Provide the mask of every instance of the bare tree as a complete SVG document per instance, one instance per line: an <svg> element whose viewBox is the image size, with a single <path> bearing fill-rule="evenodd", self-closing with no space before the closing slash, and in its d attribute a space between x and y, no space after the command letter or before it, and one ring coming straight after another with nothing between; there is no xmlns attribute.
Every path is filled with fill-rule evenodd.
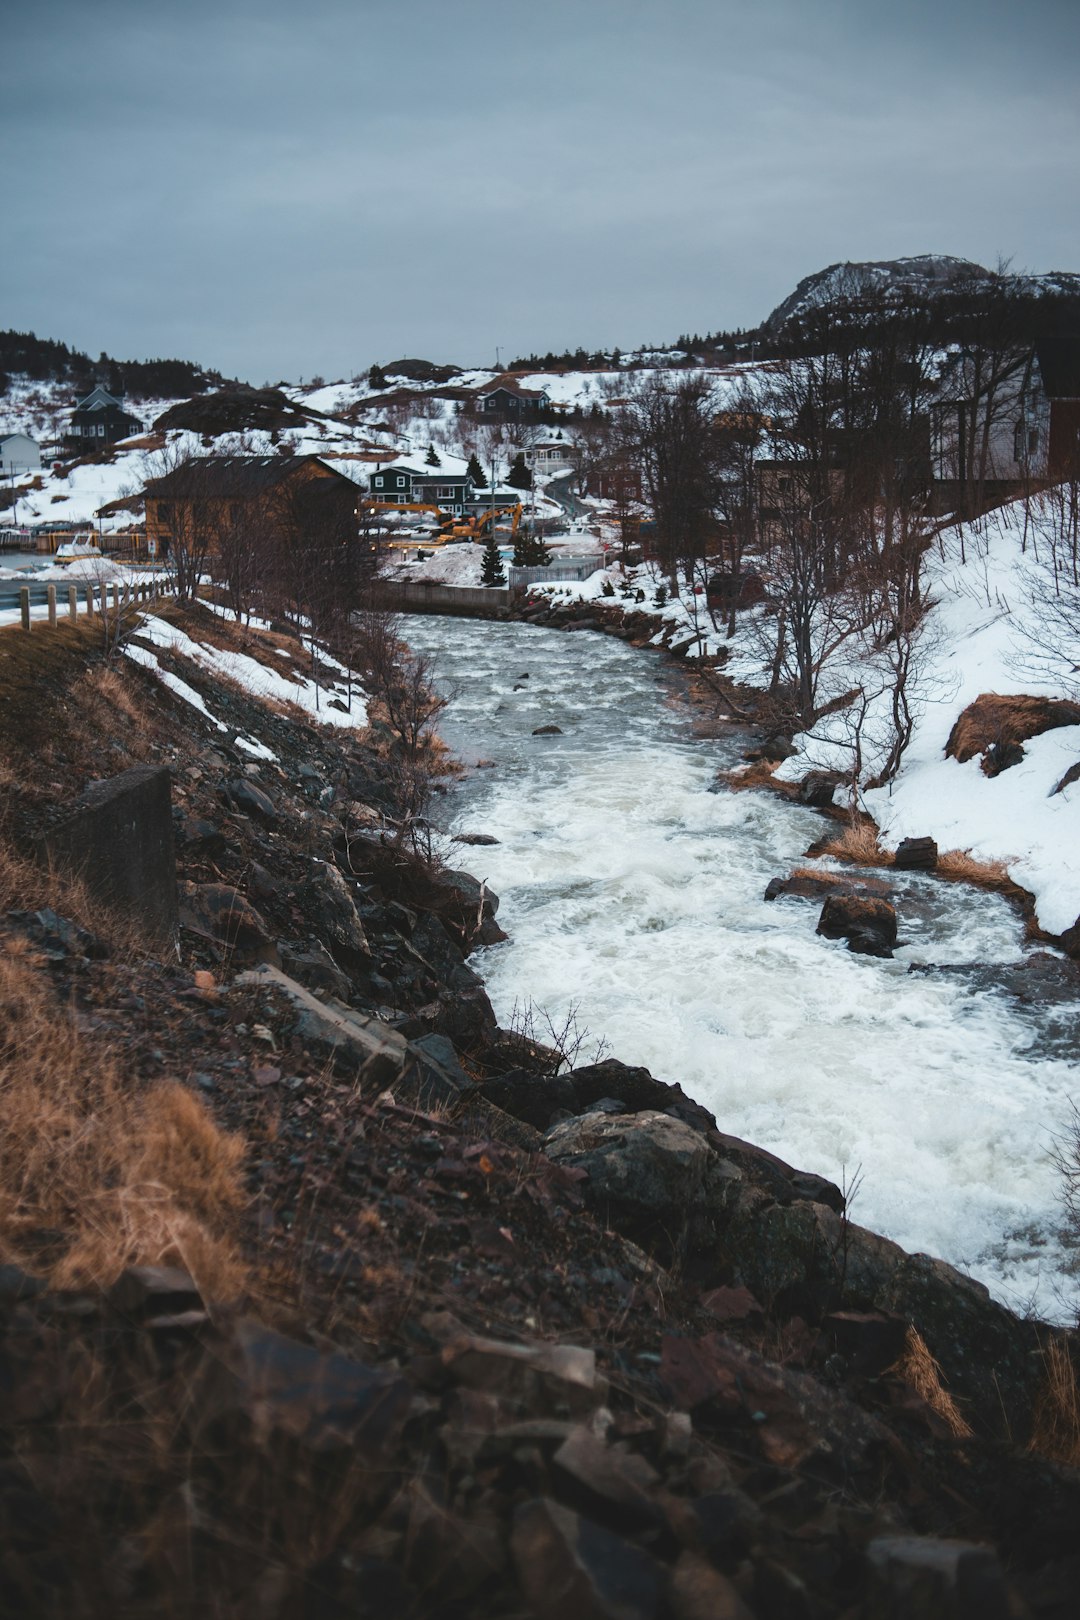
<svg viewBox="0 0 1080 1620"><path fill-rule="evenodd" d="M641 470L645 494L657 525L659 558L676 593L680 567L689 575L715 536L716 473L713 422L716 407L709 382L701 373L687 373L673 383L660 373L651 373L634 391L619 415L617 426L621 448Z"/></svg>

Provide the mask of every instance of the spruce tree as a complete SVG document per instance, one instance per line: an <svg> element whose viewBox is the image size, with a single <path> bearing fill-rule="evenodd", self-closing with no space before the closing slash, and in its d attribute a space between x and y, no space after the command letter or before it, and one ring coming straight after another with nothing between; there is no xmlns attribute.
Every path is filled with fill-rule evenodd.
<svg viewBox="0 0 1080 1620"><path fill-rule="evenodd" d="M368 378L369 386L374 390L379 390L387 388L388 382L385 373L377 364L373 364L369 369Z"/></svg>
<svg viewBox="0 0 1080 1620"><path fill-rule="evenodd" d="M475 451L470 454L467 469L467 475L477 487L483 487L485 483L485 476Z"/></svg>
<svg viewBox="0 0 1080 1620"><path fill-rule="evenodd" d="M437 468L441 466L441 461L434 447L433 443L429 443L427 454L425 458L425 464L430 467Z"/></svg>
<svg viewBox="0 0 1080 1620"><path fill-rule="evenodd" d="M545 566L550 562L551 554L541 538L520 532L515 540L515 547L512 561L513 567L534 567Z"/></svg>
<svg viewBox="0 0 1080 1620"><path fill-rule="evenodd" d="M519 451L512 463L506 478L506 483L511 487L521 490L531 490L533 486L532 474L525 462L524 452Z"/></svg>
<svg viewBox="0 0 1080 1620"><path fill-rule="evenodd" d="M487 587L506 587L506 578L495 532L489 532L485 545L482 560L481 583Z"/></svg>

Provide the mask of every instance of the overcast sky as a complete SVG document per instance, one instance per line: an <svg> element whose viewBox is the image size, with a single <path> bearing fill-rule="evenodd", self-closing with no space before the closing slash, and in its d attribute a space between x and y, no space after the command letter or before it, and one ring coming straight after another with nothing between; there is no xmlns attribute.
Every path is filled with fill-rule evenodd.
<svg viewBox="0 0 1080 1620"><path fill-rule="evenodd" d="M939 251L1035 271L1080 268L1080 2L1073 0L525 0L37 0L5 12L0 40L3 236L0 323L124 358L179 355L252 381L346 376L405 354L478 365L536 350L662 343L682 333L756 324L807 274L831 262Z"/></svg>

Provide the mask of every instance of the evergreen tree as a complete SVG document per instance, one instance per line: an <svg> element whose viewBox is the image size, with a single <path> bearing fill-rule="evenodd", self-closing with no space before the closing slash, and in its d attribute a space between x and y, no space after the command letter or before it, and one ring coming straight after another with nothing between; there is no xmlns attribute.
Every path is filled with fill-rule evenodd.
<svg viewBox="0 0 1080 1620"><path fill-rule="evenodd" d="M427 454L425 458L425 465L430 467L437 468L441 466L441 462L439 457L435 450L433 443L429 443Z"/></svg>
<svg viewBox="0 0 1080 1620"><path fill-rule="evenodd" d="M370 387L374 390L379 390L387 388L388 384L386 376L382 369L374 363L370 368L368 375L368 382Z"/></svg>
<svg viewBox="0 0 1080 1620"><path fill-rule="evenodd" d="M545 566L550 562L551 554L542 539L520 532L515 540L515 545L512 561L513 567L534 567Z"/></svg>
<svg viewBox="0 0 1080 1620"><path fill-rule="evenodd" d="M469 457L467 469L467 475L477 487L485 486L485 475L474 450Z"/></svg>
<svg viewBox="0 0 1080 1620"><path fill-rule="evenodd" d="M506 477L506 483L513 488L521 490L531 490L533 486L532 474L525 462L524 452L519 451L512 463Z"/></svg>
<svg viewBox="0 0 1080 1620"><path fill-rule="evenodd" d="M485 544L482 562L481 583L487 587L506 587L506 577L495 534L490 531Z"/></svg>

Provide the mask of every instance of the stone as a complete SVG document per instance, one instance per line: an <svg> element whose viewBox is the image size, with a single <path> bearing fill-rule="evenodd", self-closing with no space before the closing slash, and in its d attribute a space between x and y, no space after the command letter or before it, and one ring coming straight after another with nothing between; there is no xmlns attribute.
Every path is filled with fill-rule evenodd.
<svg viewBox="0 0 1080 1620"><path fill-rule="evenodd" d="M703 1558L688 1550L682 1552L670 1576L668 1595L668 1607L673 1620L754 1620L752 1616L732 1582Z"/></svg>
<svg viewBox="0 0 1080 1620"><path fill-rule="evenodd" d="M347 967L367 964L371 956L369 944L349 884L337 867L328 862L314 860L311 865L308 878L295 890L295 899L316 930L320 941L337 961Z"/></svg>
<svg viewBox="0 0 1080 1620"><path fill-rule="evenodd" d="M351 991L350 980L318 940L308 940L301 942L279 942L279 952L282 970L308 988L326 991L340 1000L347 1001Z"/></svg>
<svg viewBox="0 0 1080 1620"><path fill-rule="evenodd" d="M229 806L240 813L257 817L268 825L275 825L278 819L277 811L268 795L247 778L237 777L227 781L220 790L221 795Z"/></svg>
<svg viewBox="0 0 1080 1620"><path fill-rule="evenodd" d="M866 1553L871 1579L865 1612L866 1620L892 1620L895 1616L917 1615L920 1620L1013 1620L1018 1613L995 1551L989 1546L961 1541L912 1536L882 1536L870 1542Z"/></svg>
<svg viewBox="0 0 1080 1620"><path fill-rule="evenodd" d="M660 1513L651 1493L661 1480L659 1474L645 1458L621 1445L607 1445L590 1426L579 1424L568 1435L554 1455L553 1464L600 1501L617 1510L628 1525L645 1525L660 1521Z"/></svg>
<svg viewBox="0 0 1080 1620"><path fill-rule="evenodd" d="M294 1030L304 1042L309 1043L361 1082L381 1090L400 1079L409 1057L409 1043L387 1024L335 1001L321 1002L308 990L277 968L266 964L237 976L234 982L241 986L252 986L276 990L292 1004L295 1012Z"/></svg>
<svg viewBox="0 0 1080 1620"><path fill-rule="evenodd" d="M893 865L900 870L934 870L937 864L938 848L936 841L929 837L907 838L901 841L896 850Z"/></svg>
<svg viewBox="0 0 1080 1620"><path fill-rule="evenodd" d="M214 940L241 956L276 963L278 959L277 950L264 919L255 907L234 887L220 883L186 883L181 886L180 922L186 929Z"/></svg>
<svg viewBox="0 0 1080 1620"><path fill-rule="evenodd" d="M452 841L469 846L492 846L500 844L500 840L490 834L465 832L454 835Z"/></svg>
<svg viewBox="0 0 1080 1620"><path fill-rule="evenodd" d="M680 1232L686 1224L689 1209L702 1193L710 1151L702 1135L680 1120L652 1111L630 1115L589 1114L564 1121L547 1130L543 1149L554 1162L587 1172L586 1197L591 1206L603 1212L614 1206L622 1228L628 1228L631 1236L654 1236L657 1225L670 1235Z"/></svg>
<svg viewBox="0 0 1080 1620"><path fill-rule="evenodd" d="M844 779L838 772L810 771L799 782L796 795L798 802L808 807L827 809L833 806L836 789Z"/></svg>
<svg viewBox="0 0 1080 1620"><path fill-rule="evenodd" d="M485 1393L534 1401L540 1410L560 1409L574 1413L590 1412L603 1401L608 1385L597 1373L595 1352L590 1348L544 1343L519 1344L469 1335L444 1345L439 1356L452 1381Z"/></svg>
<svg viewBox="0 0 1080 1620"><path fill-rule="evenodd" d="M301 1343L248 1319L236 1323L208 1363L206 1385L193 1403L204 1424L215 1424L240 1415L263 1446L276 1439L291 1441L314 1453L350 1453L372 1471L371 1492L382 1489L376 1470L390 1458L411 1406L413 1390L406 1380L393 1370L372 1368L336 1352L328 1353Z"/></svg>
<svg viewBox="0 0 1080 1620"><path fill-rule="evenodd" d="M484 1082L483 1091L485 1098L517 1119L524 1121L539 1130L545 1130L553 1123L555 1115L576 1112L577 1100L573 1079L569 1076L546 1076L517 1068Z"/></svg>
<svg viewBox="0 0 1080 1620"><path fill-rule="evenodd" d="M185 851L189 855L216 858L224 853L226 846L226 837L217 824L201 818L192 817L185 820L180 826L180 838Z"/></svg>
<svg viewBox="0 0 1080 1620"><path fill-rule="evenodd" d="M817 933L827 938L846 938L851 951L889 958L897 941L897 922L895 908L887 901L867 896L831 896L825 901L817 926Z"/></svg>
<svg viewBox="0 0 1080 1620"><path fill-rule="evenodd" d="M536 1620L656 1620L663 1599L664 1581L661 1565L643 1549L548 1498L538 1498L520 1505L514 1515L511 1546L522 1592Z"/></svg>
<svg viewBox="0 0 1080 1620"><path fill-rule="evenodd" d="M548 724L534 729L532 735L536 736L563 735L562 728L554 724Z"/></svg>
<svg viewBox="0 0 1080 1620"><path fill-rule="evenodd" d="M81 880L95 897L107 905L137 917L149 936L162 941L174 939L178 922L175 854L170 772L163 766L139 766L89 787L73 804L70 816L36 841L35 852L41 863Z"/></svg>
<svg viewBox="0 0 1080 1620"><path fill-rule="evenodd" d="M1002 741L991 744L982 755L981 770L986 776L993 778L1023 761L1026 756L1022 745L1015 741Z"/></svg>

